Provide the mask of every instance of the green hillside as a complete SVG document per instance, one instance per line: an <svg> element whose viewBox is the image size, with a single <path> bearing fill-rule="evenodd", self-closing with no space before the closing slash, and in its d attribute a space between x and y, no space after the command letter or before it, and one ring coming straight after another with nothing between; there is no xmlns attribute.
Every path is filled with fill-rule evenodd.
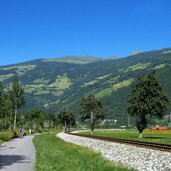
<svg viewBox="0 0 171 171"><path fill-rule="evenodd" d="M11 77L15 74L18 75L24 88L26 93L25 95L26 103L24 108L40 107L46 109L44 110L55 112L65 105L68 106L75 111L75 115L78 116L77 110L78 108L80 98L84 95L91 93L102 100L107 118L116 118L121 124L125 124L127 119L126 105L127 97L130 91L131 86L137 78L149 72L154 69L158 78L162 81L162 86L168 95L171 102L171 91L170 87L171 83L171 48L145 52L136 54L123 58L113 58L104 60L94 57L76 57L72 56L68 57L52 59L40 59L18 64L0 67L0 81L7 85L9 85ZM171 104L169 109L171 111Z"/></svg>
<svg viewBox="0 0 171 171"><path fill-rule="evenodd" d="M82 64L86 64L99 61L102 59L96 57L90 56L83 56L85 57L81 56L66 56L62 58L50 58L44 59L41 61L46 62L64 62L69 63Z"/></svg>

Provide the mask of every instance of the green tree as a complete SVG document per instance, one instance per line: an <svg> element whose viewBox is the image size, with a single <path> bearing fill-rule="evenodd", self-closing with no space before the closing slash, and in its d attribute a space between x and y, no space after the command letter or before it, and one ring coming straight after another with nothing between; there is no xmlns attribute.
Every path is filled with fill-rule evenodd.
<svg viewBox="0 0 171 171"><path fill-rule="evenodd" d="M101 102L92 95L88 95L87 97L82 97L80 101L79 110L80 115L81 113L81 119L83 120L90 119L90 124L91 132L93 135L93 132L96 120L102 119L104 118L103 107Z"/></svg>
<svg viewBox="0 0 171 171"><path fill-rule="evenodd" d="M4 93L3 88L3 86L0 82L0 127L1 131L3 128L4 118L4 114L6 113L5 108L6 104L5 103Z"/></svg>
<svg viewBox="0 0 171 171"><path fill-rule="evenodd" d="M8 95L7 91L4 91L5 87L0 83L0 113L1 127L0 125L1 129L5 129L10 128L8 127L12 124L10 123L11 121L10 116L12 111L11 108L12 110L11 102Z"/></svg>
<svg viewBox="0 0 171 171"><path fill-rule="evenodd" d="M44 128L44 123L46 119L46 114L40 109L36 108L32 110L25 113L25 118L26 122L25 124L29 127L27 128L33 129L37 131L38 131L43 128Z"/></svg>
<svg viewBox="0 0 171 171"><path fill-rule="evenodd" d="M49 127L50 128L54 128L56 125L56 121L57 123L55 115L53 113L49 113L47 116L47 120L49 124L48 128Z"/></svg>
<svg viewBox="0 0 171 171"><path fill-rule="evenodd" d="M63 126L64 128L64 132L67 132L67 129L71 127L69 126L73 126L75 123L75 122L72 112L68 109L64 107L65 108L62 108L58 114L58 117L60 122Z"/></svg>
<svg viewBox="0 0 171 171"><path fill-rule="evenodd" d="M168 107L169 101L167 97L163 91L159 81L155 76L155 72L154 71L146 76L139 78L137 83L132 87L132 92L129 97L127 102L128 102L127 110L130 115L136 116L136 125L139 132L139 138L142 138L142 134L147 125L147 121L146 116L148 114L162 118Z"/></svg>
<svg viewBox="0 0 171 171"><path fill-rule="evenodd" d="M3 118L3 114L5 111L4 112L5 103L4 105L5 101L4 96L3 86L0 82L0 118Z"/></svg>
<svg viewBox="0 0 171 171"><path fill-rule="evenodd" d="M17 117L18 109L25 103L24 98L24 90L19 82L19 80L17 76L14 76L12 83L12 86L10 91L9 92L9 96L12 102L14 110L14 122L13 131L16 132L16 125Z"/></svg>

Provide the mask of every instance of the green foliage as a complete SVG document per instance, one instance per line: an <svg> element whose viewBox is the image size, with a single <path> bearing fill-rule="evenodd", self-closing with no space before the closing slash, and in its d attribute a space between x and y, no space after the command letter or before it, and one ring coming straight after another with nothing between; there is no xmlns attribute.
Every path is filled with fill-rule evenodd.
<svg viewBox="0 0 171 171"><path fill-rule="evenodd" d="M145 64L138 63L138 64L131 66L127 68L123 68L118 71L123 72L125 73L130 71L134 71L142 69L146 69L150 64L151 63L143 63Z"/></svg>
<svg viewBox="0 0 171 171"><path fill-rule="evenodd" d="M5 106L6 106L5 102L5 98L3 90L3 87L1 83L0 84L0 118L2 118L5 111Z"/></svg>
<svg viewBox="0 0 171 171"><path fill-rule="evenodd" d="M4 81L5 80L13 77L15 75L13 74L9 74L5 75L0 75L0 81Z"/></svg>
<svg viewBox="0 0 171 171"><path fill-rule="evenodd" d="M56 128L56 130L59 124L59 118L57 117L58 116L52 113L50 113L47 115L47 119L46 120L49 125L48 124L48 129L52 129Z"/></svg>
<svg viewBox="0 0 171 171"><path fill-rule="evenodd" d="M11 124L11 117L13 110L13 108L11 100L9 98L8 92L5 92L4 87L0 82L0 130L4 130L5 128L5 130L9 128Z"/></svg>
<svg viewBox="0 0 171 171"><path fill-rule="evenodd" d="M113 118L117 119L119 125L123 125L127 124L127 112L126 108L127 98L131 90L132 79L136 80L137 78L147 74L151 71L152 68L156 70L156 76L160 79L164 91L168 94L169 100L171 100L171 91L170 87L171 83L171 61L170 54L171 48L154 51L143 52L132 55L126 58L120 58L113 60L91 60L90 58L74 57L68 57L63 59L63 62L59 62L58 59L47 60L45 61L41 59L18 64L0 67L0 79L5 87L9 89L11 81L11 77L17 73L20 80L25 91L25 105L20 108L22 111L27 109L37 108L37 107L48 112L58 112L63 106L67 106L76 114L78 113L79 99L83 96L90 94L97 95L103 103L104 110L107 118ZM68 63L65 61L79 61L81 60L90 63L84 64ZM169 112L171 109L171 104L169 104Z"/></svg>
<svg viewBox="0 0 171 171"><path fill-rule="evenodd" d="M164 126L168 125L168 123L166 119L162 118L156 118L155 121L156 125Z"/></svg>
<svg viewBox="0 0 171 171"><path fill-rule="evenodd" d="M158 117L162 117L167 110L169 101L167 97L162 90L162 88L158 80L155 76L154 71L146 76L139 78L137 83L133 86L132 91L132 92L129 97L128 102L128 107L127 109L129 114L137 117L137 127L139 131L141 134L146 127L147 125L146 115L149 114L154 115Z"/></svg>
<svg viewBox="0 0 171 171"><path fill-rule="evenodd" d="M49 171L127 171L132 169L129 169L117 166L106 160L98 153L96 153L89 149L76 145L69 143L63 142L65 141L58 139L60 138L56 138L54 134L43 134L45 135L40 135L35 137L33 140L36 150L36 162L35 171L44 171L42 170Z"/></svg>
<svg viewBox="0 0 171 171"><path fill-rule="evenodd" d="M60 122L63 126L64 128L65 126L65 132L67 132L67 128L70 128L70 126L74 126L75 124L75 120L71 111L68 109L64 107L65 108L62 108L58 114L58 117Z"/></svg>
<svg viewBox="0 0 171 171"><path fill-rule="evenodd" d="M12 83L12 87L10 91L9 92L9 96L13 106L14 112L14 134L16 130L17 115L18 111L17 110L25 103L24 98L24 90L19 82L19 80L17 76L14 76Z"/></svg>
<svg viewBox="0 0 171 171"><path fill-rule="evenodd" d="M158 65L154 68L157 69L162 69L166 67L168 65L166 64L162 64Z"/></svg>
<svg viewBox="0 0 171 171"><path fill-rule="evenodd" d="M54 82L49 86L54 87L55 87L59 90L64 90L70 87L71 83L71 80L68 78L66 73L62 74L64 75L58 75L56 78L55 82Z"/></svg>
<svg viewBox="0 0 171 171"><path fill-rule="evenodd" d="M118 89L129 86L130 84L131 86L131 84L134 80L135 79L131 78L127 80L124 80L124 81L114 84L112 88L116 91Z"/></svg>
<svg viewBox="0 0 171 171"><path fill-rule="evenodd" d="M8 141L13 138L13 133L10 131L4 131L0 132L0 141L3 142Z"/></svg>
<svg viewBox="0 0 171 171"><path fill-rule="evenodd" d="M46 119L46 114L40 109L37 108L33 109L30 111L26 111L28 112L24 113L23 118L26 125L27 123L27 128L29 128L33 129L37 131L38 130L40 130L44 128L44 122Z"/></svg>
<svg viewBox="0 0 171 171"><path fill-rule="evenodd" d="M91 130L93 133L95 123L97 120L102 119L104 118L104 114L102 108L103 110L102 103L92 95L88 95L87 97L82 97L80 101L79 112L81 115L81 119L83 120L90 119L91 121L91 126L90 124Z"/></svg>
<svg viewBox="0 0 171 171"><path fill-rule="evenodd" d="M33 80L34 85L35 84L48 84L50 80L45 80L42 78L43 79L39 79Z"/></svg>
<svg viewBox="0 0 171 171"><path fill-rule="evenodd" d="M102 98L102 97L111 95L112 92L112 88L108 88L104 89L99 92L94 96L97 98Z"/></svg>
<svg viewBox="0 0 171 171"><path fill-rule="evenodd" d="M48 119L49 124L52 125L50 122L52 122L52 117L47 118L45 114L41 109L34 109L30 111L24 112L19 112L19 114L17 110L24 102L24 92L22 87L21 86L17 77L15 77L12 83L12 86L10 91L8 91L1 83L0 86L0 129L1 131L9 129L12 129L12 123L13 123L15 127L14 130L14 137L18 137L16 126L21 127L27 129L33 129L36 131L43 129L45 124L46 119Z"/></svg>
<svg viewBox="0 0 171 171"><path fill-rule="evenodd" d="M10 91L9 90L9 95L15 109L15 105L17 108L17 109L19 108L25 103L24 98L24 90L19 82L19 80L17 76L14 76L13 79L12 83L12 87Z"/></svg>

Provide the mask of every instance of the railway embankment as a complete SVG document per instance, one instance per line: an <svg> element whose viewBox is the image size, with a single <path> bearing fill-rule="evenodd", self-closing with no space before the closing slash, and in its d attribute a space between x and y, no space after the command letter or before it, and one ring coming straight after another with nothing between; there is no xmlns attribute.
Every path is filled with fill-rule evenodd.
<svg viewBox="0 0 171 171"><path fill-rule="evenodd" d="M57 136L67 142L73 143L79 145L90 148L95 151L101 153L104 157L105 158L111 161L116 164L120 165L124 165L130 168L134 168L140 171L171 171L171 153L169 152L157 150L141 147L134 146L122 143L108 142L104 140L100 140L83 137L79 137L74 135L62 133L58 133Z"/></svg>

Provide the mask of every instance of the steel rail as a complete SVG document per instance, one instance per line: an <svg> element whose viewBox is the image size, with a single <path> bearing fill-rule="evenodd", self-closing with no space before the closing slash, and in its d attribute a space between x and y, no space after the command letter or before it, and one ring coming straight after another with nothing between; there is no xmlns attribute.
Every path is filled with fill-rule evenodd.
<svg viewBox="0 0 171 171"><path fill-rule="evenodd" d="M70 133L68 134L73 135L81 137L90 138L100 140L105 140L103 141L118 143L127 144L140 147L150 148L152 149L164 151L171 152L171 144L166 144L151 142L147 142L135 140L131 140L125 139L115 138L105 137L99 136L89 135L77 133Z"/></svg>

